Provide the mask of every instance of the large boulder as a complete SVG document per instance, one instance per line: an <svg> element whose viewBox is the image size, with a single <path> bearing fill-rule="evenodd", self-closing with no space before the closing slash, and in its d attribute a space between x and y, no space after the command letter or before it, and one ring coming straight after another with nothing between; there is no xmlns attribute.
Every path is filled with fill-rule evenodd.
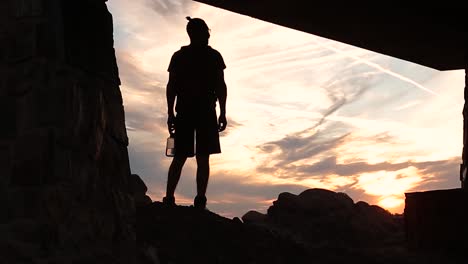
<svg viewBox="0 0 468 264"><path fill-rule="evenodd" d="M242 216L242 220L244 223L251 224L264 224L267 219L267 215L265 214L260 213L256 211L251 210Z"/></svg>
<svg viewBox="0 0 468 264"><path fill-rule="evenodd" d="M298 195L291 194L286 192L279 195L277 201L274 201L272 206L268 209L268 214L273 217L277 214L288 212L289 213L297 213L311 215L321 215L319 216L341 213L348 213L352 210L354 202L350 197L343 193L337 193L328 190L315 188L307 190Z"/></svg>
<svg viewBox="0 0 468 264"><path fill-rule="evenodd" d="M383 208L363 202L354 203L352 199L344 193L317 188L306 190L297 195L286 192L280 194L277 200L269 207L267 215L263 216L259 213L252 211L243 216L244 223L260 223L280 232L289 233L298 241L316 247L328 245L344 247L349 245L358 246L373 245L377 243L383 244L389 241L401 241L404 237L402 223L395 220L394 216Z"/></svg>
<svg viewBox="0 0 468 264"><path fill-rule="evenodd" d="M146 185L139 175L135 174L131 174L130 181L130 188L134 199L136 207L151 204L152 200L151 199L146 193L148 189Z"/></svg>

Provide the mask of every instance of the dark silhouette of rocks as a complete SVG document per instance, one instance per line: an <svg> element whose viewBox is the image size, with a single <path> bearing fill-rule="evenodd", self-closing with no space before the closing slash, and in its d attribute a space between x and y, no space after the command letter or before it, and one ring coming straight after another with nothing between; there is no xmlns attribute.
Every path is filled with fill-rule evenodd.
<svg viewBox="0 0 468 264"><path fill-rule="evenodd" d="M468 211L461 205L468 204L468 191L464 189L459 188L457 189L436 190L421 192L406 193L405 220L407 228L407 233L408 247L416 249L420 248L433 251L448 251L452 254L459 253L465 255L468 249L468 240L464 239L468 236L468 227L466 220L468 217Z"/></svg>
<svg viewBox="0 0 468 264"><path fill-rule="evenodd" d="M309 189L298 195L285 192L280 194L269 208L266 215L251 210L242 217L244 223L262 227L290 237L294 241L303 245L307 248L308 254L320 263L341 263L345 261L353 263L464 263L466 256L453 251L413 251L408 248L405 231L405 224L403 215L395 215L380 207L361 201L354 203L352 199L344 193L339 193L322 189Z"/></svg>
<svg viewBox="0 0 468 264"><path fill-rule="evenodd" d="M137 239L140 252L139 259L140 263L266 263L307 263L307 254L303 246L273 231L255 226L243 224L238 218L232 219L225 218L209 211L198 210L193 207L178 206L172 207L165 205L160 202L155 202L150 205L137 210Z"/></svg>
<svg viewBox="0 0 468 264"><path fill-rule="evenodd" d="M134 199L135 205L135 206L139 207L153 203L151 199L146 193L148 189L146 185L140 177L136 174L132 174L131 176L130 183L130 188Z"/></svg>
<svg viewBox="0 0 468 264"><path fill-rule="evenodd" d="M344 263L387 263L391 264L442 263L464 263L465 257L438 252L421 252L408 250L404 233L404 223L401 215L394 215L379 207L361 201L356 203L346 194L322 189L309 189L298 195L283 192L265 214L251 210L242 217L242 222L239 218L229 219L208 211L197 210L193 207L179 206L172 207L157 201L137 208L137 229L138 263L144 263Z"/></svg>
<svg viewBox="0 0 468 264"><path fill-rule="evenodd" d="M260 213L256 211L248 211L243 217L242 215L242 220L244 223L251 224L259 224L266 223L267 217L267 215Z"/></svg>
<svg viewBox="0 0 468 264"><path fill-rule="evenodd" d="M0 213L0 263L133 263L135 256L135 208L129 184L131 175L127 151L128 142L119 79L113 45L112 17L103 1L89 0L72 1L64 0L39 1L33 0L5 0L0 2L0 118L2 122L0 133L0 204L4 205Z"/></svg>
<svg viewBox="0 0 468 264"><path fill-rule="evenodd" d="M375 245L376 243L380 245L397 240L404 240L404 228L400 223L396 222L392 215L387 211L377 206L371 206L363 202L354 203L350 197L343 193L336 193L328 190L320 189L311 189L305 191L298 195L287 193L280 194L278 198L268 210L266 221L273 226L283 228L297 235L303 241L315 246L326 244L345 246L350 245Z"/></svg>
<svg viewBox="0 0 468 264"><path fill-rule="evenodd" d="M278 198L268 210L266 216L252 211L242 217L245 223L259 225L284 234L289 234L293 240L303 244L310 250L310 254L321 257L322 261L339 262L345 256L350 257L357 255L369 261L380 259L386 259L387 263L394 261L402 264L405 258L403 255L394 253L404 249L404 229L403 222L384 209L362 202L354 203L350 197L343 193L338 193L322 189L309 189L298 195L285 192L280 194ZM379 256L378 251L385 249L394 256ZM340 252L340 256L336 256L336 252Z"/></svg>

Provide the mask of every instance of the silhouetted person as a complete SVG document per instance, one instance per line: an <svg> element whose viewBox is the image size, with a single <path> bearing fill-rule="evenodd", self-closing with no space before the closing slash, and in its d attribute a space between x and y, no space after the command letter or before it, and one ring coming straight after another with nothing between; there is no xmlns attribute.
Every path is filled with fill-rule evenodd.
<svg viewBox="0 0 468 264"><path fill-rule="evenodd" d="M202 19L186 17L189 21L186 28L190 39L190 45L184 46L178 51L173 54L169 67L169 80L166 91L168 110L168 125L169 133L175 137L175 155L169 168L166 195L163 199L164 204L175 205L174 193L178 183L184 163L188 157L196 156L197 166L196 180L197 184L197 195L194 200L195 208L204 209L206 205L206 192L209 176L209 160L210 154L221 153L219 138L219 132L225 130L227 124L226 117L226 102L227 92L223 71L226 67L220 53L208 45L210 31L206 23ZM217 121L216 102L218 100L220 108L220 115ZM176 100L176 105L174 114L174 104Z"/></svg>

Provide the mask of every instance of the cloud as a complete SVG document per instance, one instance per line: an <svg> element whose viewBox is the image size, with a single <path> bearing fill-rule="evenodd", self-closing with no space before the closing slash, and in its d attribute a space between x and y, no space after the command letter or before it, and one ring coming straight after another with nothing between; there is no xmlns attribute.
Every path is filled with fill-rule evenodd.
<svg viewBox="0 0 468 264"><path fill-rule="evenodd" d="M172 0L146 0L147 5L153 10L157 13L165 17L175 17L179 14L184 17L189 15L198 4L192 1L184 0L180 0L176 1Z"/></svg>
<svg viewBox="0 0 468 264"><path fill-rule="evenodd" d="M125 112L126 118L126 122L127 130L140 131L146 131L154 133L162 133L167 131L166 126L166 118L159 116L158 117L158 113L152 114L154 113L148 113L141 111L131 109Z"/></svg>
<svg viewBox="0 0 468 264"><path fill-rule="evenodd" d="M346 134L335 138L327 139L322 137L323 133L319 131L311 136L307 137L302 137L295 135L287 136L280 140L266 143L258 147L263 153L275 153L270 156L275 162L273 167L261 165L258 169L261 171L269 167L269 169L282 169L290 167L292 166L289 164L305 159L309 159L319 154L327 152L334 149L343 143L349 134Z"/></svg>
<svg viewBox="0 0 468 264"><path fill-rule="evenodd" d="M120 77L124 80L122 85L128 88L142 92L158 93L157 94L165 97L165 82L167 81L167 77L162 75L158 72L151 72L144 68L141 62L134 56L129 52L120 49L116 49L116 56L118 61L118 65L120 73Z"/></svg>
<svg viewBox="0 0 468 264"><path fill-rule="evenodd" d="M134 144L129 145L129 156L132 169L132 173L136 173L145 178L145 182L148 186L148 187L152 186L153 187L157 186L162 187L165 183L165 179L167 172L168 168L165 163L169 160L164 156L164 151L163 144L156 139L154 139L151 147L145 147L142 141Z"/></svg>
<svg viewBox="0 0 468 264"><path fill-rule="evenodd" d="M211 201L209 207L217 212L221 213L228 217L241 216L250 210L256 210L265 213L268 207L272 205L272 201L276 199L281 192L288 192L298 194L310 187L298 184L269 184L252 181L257 177L254 175L248 177L220 171L211 177L208 192L208 196ZM445 188L453 188L453 183L458 181L457 174L457 164L459 160L458 156L450 159L444 160L421 162L409 162L394 163L386 162L375 164L368 164L364 162L359 162L347 164L339 164L337 170L343 174L341 176L352 177L362 173L368 173L382 170L389 171L404 171L408 168L413 167L417 170L422 178L421 183L408 191L424 191ZM355 202L360 201L366 201L373 204L377 204L381 199L381 197L365 193L361 188L356 188L357 178L353 178L355 183L345 185L338 187L335 191L343 192L349 195ZM336 162L333 158L328 158L321 164L326 168L328 164L332 169ZM314 174L323 180L327 180L325 176L335 173L332 170L318 176L320 172L318 171ZM187 181L186 188L193 188L193 182ZM398 175L395 180L405 180L406 176Z"/></svg>
<svg viewBox="0 0 468 264"><path fill-rule="evenodd" d="M395 137L391 136L389 132L382 132L384 133L380 133L372 137L372 139L377 143L390 144L396 144L395 139Z"/></svg>
<svg viewBox="0 0 468 264"><path fill-rule="evenodd" d="M433 95L439 95L438 93L411 79L407 77L390 70L385 68L378 64L360 57L349 54L339 49L335 48L330 45L322 45L323 48L327 49L332 50L338 53L351 58L357 62L362 63L371 67L377 69L377 70L392 76L404 82L405 82L409 83L418 88L424 91ZM319 46L321 43L318 42Z"/></svg>
<svg viewBox="0 0 468 264"><path fill-rule="evenodd" d="M337 157L341 156L339 150L349 142L361 140L373 141L377 144L396 144L388 131L382 131L370 138L349 137L357 132L358 127L351 123L346 123L339 121L335 118L329 119L332 115L336 116L340 115L340 110L356 103L363 97L368 90L374 87L380 81L379 77L382 73L363 65L359 66L337 68L333 71L326 71L329 76L328 80L323 80L321 87L325 92L330 103L327 108L321 111L322 117L315 120L314 124L303 130L288 134L281 139L264 143L258 146L259 153L269 155L269 159L257 167L258 172L269 173L274 173L281 170L280 177L299 178L310 177L314 175L325 175L332 173L339 175L353 175L361 170L365 171L365 167L369 164L364 161L340 166L337 162ZM374 166L375 169L388 167L401 168L405 168L406 164L382 163ZM397 100L402 97L405 93L392 94L392 101ZM361 108L358 114L362 115L365 110ZM312 159L316 162L310 165Z"/></svg>
<svg viewBox="0 0 468 264"><path fill-rule="evenodd" d="M132 130L138 130L151 131L155 133L165 129L165 115L163 115L163 110L165 106L165 88L161 85L164 80L160 75L149 72L143 69L139 61L128 53L117 50L116 55L118 62L121 80L122 80L122 94L124 99L124 103L127 129Z"/></svg>
<svg viewBox="0 0 468 264"><path fill-rule="evenodd" d="M216 196L220 197L227 193L236 194L241 194L250 197L261 197L264 199L270 199L275 197L281 192L285 190L296 192L303 191L306 187L296 184L280 184L270 185L252 181L255 179L255 175L250 176L246 178L245 175L240 175L230 174L221 171L217 173L219 174L213 176L210 182L210 194Z"/></svg>
<svg viewBox="0 0 468 264"><path fill-rule="evenodd" d="M278 166L282 166L305 158L309 158L319 153L330 149L337 146L350 132L345 132L337 137L323 141L323 138L327 138L327 134L332 134L329 130L333 130L337 131L336 126L344 126L335 121L333 124L335 126L328 126L325 131L312 133L326 122L327 117L335 113L346 105L354 102L360 98L373 84L373 72L362 72L356 73L354 68L349 68L335 73L322 87L326 91L327 96L331 103L322 113L322 117L312 126L302 131L296 133L292 135L288 135L280 140L265 143L258 147L264 152L270 152L274 147L279 148L279 154L276 156L284 161L278 162ZM364 75L369 78L363 78Z"/></svg>
<svg viewBox="0 0 468 264"><path fill-rule="evenodd" d="M453 172L453 168L457 168L454 164L455 158L447 160L420 162L413 162L411 161L395 163L387 162L382 162L374 164L370 164L366 162L356 162L339 164L335 155L321 160L320 161L308 166L302 166L298 168L299 171L307 175L327 175L332 174L342 176L350 176L379 171L396 171L410 167L415 167L420 171L422 175L429 175L427 176L437 175L437 177L442 176L445 178L447 172Z"/></svg>
<svg viewBox="0 0 468 264"><path fill-rule="evenodd" d="M327 92L328 97L333 103L323 114L322 119L311 128L314 129L322 124L326 118L346 105L354 103L361 98L366 91L375 85L376 81L376 76L380 73L372 71L360 69L354 67L352 68L346 68L338 72L327 82L323 85L323 89Z"/></svg>
<svg viewBox="0 0 468 264"><path fill-rule="evenodd" d="M225 130L219 134L221 138L222 137L226 137L231 134L234 130L242 126L244 126L243 125L232 118L233 117L227 116L227 126L226 130Z"/></svg>
<svg viewBox="0 0 468 264"><path fill-rule="evenodd" d="M418 167L421 174L431 176L429 177L425 177L422 183L415 188L415 191L422 191L440 189L445 189L454 188L460 186L459 175L459 165L461 162L461 157L454 157L446 160L423 162L421 162Z"/></svg>
<svg viewBox="0 0 468 264"><path fill-rule="evenodd" d="M408 167L412 165L412 162L393 163L387 162L383 162L375 164L370 164L366 162L355 162L340 164L337 163L337 156L331 156L323 159L311 165L304 165L297 168L298 171L303 175L307 175L307 177L320 176L332 174L340 176L354 176L359 174L364 173L379 171L391 171L400 170Z"/></svg>

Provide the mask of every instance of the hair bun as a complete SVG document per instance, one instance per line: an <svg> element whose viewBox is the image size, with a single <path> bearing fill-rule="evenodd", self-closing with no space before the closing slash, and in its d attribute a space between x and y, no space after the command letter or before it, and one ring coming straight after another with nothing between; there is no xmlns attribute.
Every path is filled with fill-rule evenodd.
<svg viewBox="0 0 468 264"><path fill-rule="evenodd" d="M188 16L185 18L189 21L191 21L193 19L189 16Z"/></svg>

